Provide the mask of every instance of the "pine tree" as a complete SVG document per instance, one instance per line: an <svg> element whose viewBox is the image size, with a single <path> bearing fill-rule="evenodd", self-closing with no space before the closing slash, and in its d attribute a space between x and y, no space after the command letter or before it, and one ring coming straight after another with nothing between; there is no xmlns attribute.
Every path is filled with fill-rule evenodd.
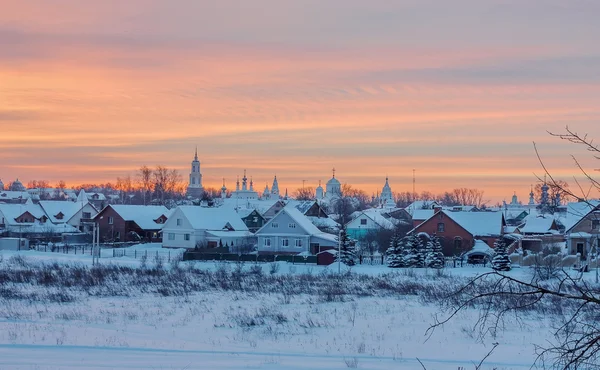
<svg viewBox="0 0 600 370"><path fill-rule="evenodd" d="M428 245L429 239L428 235L424 234L420 234L416 236L416 263L414 267L422 268L426 266L427 249Z"/></svg>
<svg viewBox="0 0 600 370"><path fill-rule="evenodd" d="M419 262L418 257L419 241L417 237L411 234L406 240L405 251L403 258L403 262L405 267L418 267Z"/></svg>
<svg viewBox="0 0 600 370"><path fill-rule="evenodd" d="M495 253L491 263L493 269L497 271L507 271L511 270L511 265L506 246L502 238L499 238L494 244L494 249Z"/></svg>
<svg viewBox="0 0 600 370"><path fill-rule="evenodd" d="M339 256L336 257L336 263L340 259L342 263L347 264L345 265L351 266L355 265L355 248L352 242L348 236L346 230L345 226L343 226L338 237L338 243L341 243L340 251Z"/></svg>
<svg viewBox="0 0 600 370"><path fill-rule="evenodd" d="M443 268L445 264L444 257L441 244L437 236L433 236L430 241L431 249L428 254L427 261L427 266L431 268L439 269Z"/></svg>
<svg viewBox="0 0 600 370"><path fill-rule="evenodd" d="M388 267L395 268L404 267L403 254L404 250L403 245L403 240L395 233L390 240L390 246L386 252L387 256L386 260Z"/></svg>

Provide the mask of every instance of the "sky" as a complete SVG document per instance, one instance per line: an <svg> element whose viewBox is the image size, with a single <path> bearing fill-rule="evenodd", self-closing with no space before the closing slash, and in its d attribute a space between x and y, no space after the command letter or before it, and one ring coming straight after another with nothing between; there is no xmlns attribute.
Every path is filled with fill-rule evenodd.
<svg viewBox="0 0 600 370"><path fill-rule="evenodd" d="M458 187L480 188L491 202L509 199L515 191L524 202L537 174L543 174L532 142L553 174L568 181L578 174L570 155L575 155L586 168L598 167L587 151L550 136L547 131L562 132L566 126L600 140L600 21L600 2L593 0L467 0L445 1L417 0L253 0L174 0L83 1L75 0L0 0L0 178L4 181L42 179L70 184L115 181L117 176L133 175L141 165L161 165L179 169L185 179L197 144L205 186L221 187L223 177L230 189L245 168L260 190L277 175L282 190L326 183L335 167L338 180L370 192L380 191L388 175L393 192L410 191L415 168L416 190L438 192Z"/></svg>

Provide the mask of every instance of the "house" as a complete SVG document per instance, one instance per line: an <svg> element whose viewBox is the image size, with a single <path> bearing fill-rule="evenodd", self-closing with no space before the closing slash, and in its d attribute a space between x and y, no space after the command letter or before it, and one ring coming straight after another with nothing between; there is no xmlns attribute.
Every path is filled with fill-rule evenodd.
<svg viewBox="0 0 600 370"><path fill-rule="evenodd" d="M278 200L272 204L268 210L263 213L263 217L267 220L271 219L281 211L286 205L286 203L282 200Z"/></svg>
<svg viewBox="0 0 600 370"><path fill-rule="evenodd" d="M436 210L442 209L437 207L435 211L434 209L416 209L412 211L412 219L413 227L416 227L433 216L436 212Z"/></svg>
<svg viewBox="0 0 600 370"><path fill-rule="evenodd" d="M395 224L389 219L383 216L379 209L370 209L368 210L360 211L353 219L346 224L346 229L349 237L359 240L363 238L371 232L377 232L383 229L392 230L395 228Z"/></svg>
<svg viewBox="0 0 600 370"><path fill-rule="evenodd" d="M431 217L413 229L410 233L419 233L423 232L432 235L436 235L440 240L445 255L459 255L471 249L475 244L475 240L483 240L488 246L493 247L496 240L503 235L504 228L506 225L504 217L502 212L455 212L444 210L439 210Z"/></svg>
<svg viewBox="0 0 600 370"><path fill-rule="evenodd" d="M255 232L259 229L266 223L266 219L255 209L241 209L236 211L248 228L249 232Z"/></svg>
<svg viewBox="0 0 600 370"><path fill-rule="evenodd" d="M159 234L170 213L166 207L162 206L120 205L108 205L97 214L93 219L100 229L100 242L111 242L146 241L159 242L161 239Z"/></svg>
<svg viewBox="0 0 600 370"><path fill-rule="evenodd" d="M256 233L258 248L258 252L262 254L289 254L308 253L315 254L325 249L336 248L338 243L336 235L322 232L305 216L297 209L292 205L283 208L260 229Z"/></svg>
<svg viewBox="0 0 600 370"><path fill-rule="evenodd" d="M320 230L324 232L337 233L339 230L340 225L336 221L329 217L323 208L318 202L313 200L307 201L291 201L287 203L293 205L297 209L305 216Z"/></svg>
<svg viewBox="0 0 600 370"><path fill-rule="evenodd" d="M192 248L199 247L206 248L229 247L229 251L249 251L255 244L255 238L241 218L234 210L226 207L211 208L195 206L179 206L173 212L162 229L162 242L164 248Z"/></svg>
<svg viewBox="0 0 600 370"><path fill-rule="evenodd" d="M0 191L0 202L5 203L14 203L18 204L21 203L25 203L29 198L30 200L31 196L27 191Z"/></svg>
<svg viewBox="0 0 600 370"><path fill-rule="evenodd" d="M92 219L98 214L98 210L83 196L81 196L79 201L40 201L39 204L50 222L54 224L67 224L72 226L80 231L88 233L92 233L93 225ZM85 195L82 189L80 195Z"/></svg>
<svg viewBox="0 0 600 370"><path fill-rule="evenodd" d="M565 225L566 248L569 254L580 254L583 259L586 259L589 254L594 252L598 253L600 233L600 201L593 200L588 202L570 203L567 208L567 213Z"/></svg>
<svg viewBox="0 0 600 370"><path fill-rule="evenodd" d="M31 239L38 238L50 238L58 236L64 233L71 233L78 232L79 230L67 224L56 225L50 222L39 204L34 204L30 199L24 204L0 204L0 233L13 237L23 237Z"/></svg>
<svg viewBox="0 0 600 370"><path fill-rule="evenodd" d="M435 201L431 200L417 200L412 203L408 206L404 208L409 214L413 215L414 211L419 210L433 210L433 209L441 206L440 204Z"/></svg>

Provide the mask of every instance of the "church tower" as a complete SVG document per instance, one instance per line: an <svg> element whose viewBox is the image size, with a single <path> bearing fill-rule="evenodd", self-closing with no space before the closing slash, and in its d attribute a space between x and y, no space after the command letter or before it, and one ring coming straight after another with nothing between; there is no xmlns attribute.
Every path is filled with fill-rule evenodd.
<svg viewBox="0 0 600 370"><path fill-rule="evenodd" d="M275 174L271 190L271 195L272 195L274 199L278 199L280 194L277 178Z"/></svg>
<svg viewBox="0 0 600 370"><path fill-rule="evenodd" d="M529 203L527 204L531 205L535 205L535 200L534 195L535 195L533 190L533 186L531 186L531 191L529 195L530 196L529 199Z"/></svg>
<svg viewBox="0 0 600 370"><path fill-rule="evenodd" d="M394 208L395 206L393 195L391 188L389 184L389 180L387 176L386 175L386 180L384 186L383 186L380 198L381 206L387 208Z"/></svg>
<svg viewBox="0 0 600 370"><path fill-rule="evenodd" d="M324 190L321 184L321 180L319 180L319 184L317 188L316 189L316 197L318 200L322 200L324 197Z"/></svg>
<svg viewBox="0 0 600 370"><path fill-rule="evenodd" d="M198 159L197 148L196 148L194 159L191 164L191 171L189 177L189 183L187 188L186 195L193 198L201 198L203 194L202 177L200 170L200 163Z"/></svg>

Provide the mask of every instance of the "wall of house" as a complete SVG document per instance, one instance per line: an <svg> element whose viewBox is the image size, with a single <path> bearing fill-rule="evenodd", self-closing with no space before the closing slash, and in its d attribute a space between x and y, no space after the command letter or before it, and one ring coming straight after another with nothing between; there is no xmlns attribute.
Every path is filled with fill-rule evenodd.
<svg viewBox="0 0 600 370"><path fill-rule="evenodd" d="M88 226L84 229L81 223L83 216L83 212L89 212L92 218L96 216L99 212L90 204L88 203L67 221L68 224L79 229L84 232L92 232L93 226Z"/></svg>
<svg viewBox="0 0 600 370"><path fill-rule="evenodd" d="M162 243L164 248L194 248L197 242L203 241L205 239L204 230L195 230L189 221L185 216L181 210L177 209L165 223L162 229ZM177 220L181 219L181 225L177 225ZM189 240L185 240L185 235L189 235Z"/></svg>
<svg viewBox="0 0 600 370"><path fill-rule="evenodd" d="M441 213L421 224L415 231L417 233L424 232L430 235L437 235L442 245L444 254L448 256L459 255L471 249L474 244L474 239L472 235L451 219ZM438 229L438 223L444 223L444 231L439 233Z"/></svg>
<svg viewBox="0 0 600 370"><path fill-rule="evenodd" d="M361 215L353 220L349 222L346 226L348 235L352 238L359 239L363 237L370 231L375 231L380 229L380 226L371 219L365 215ZM364 226L361 222L361 220L366 220L366 224Z"/></svg>
<svg viewBox="0 0 600 370"><path fill-rule="evenodd" d="M289 235L259 235L257 239L258 245L258 251L262 253L275 253L279 252L292 253L299 253L309 251L310 241L310 235ZM302 246L296 247L296 240L300 241L301 245ZM270 239L270 246L267 246L265 241ZM284 246L284 240L287 240L288 246Z"/></svg>
<svg viewBox="0 0 600 370"><path fill-rule="evenodd" d="M98 225L100 229L100 242L106 242L115 240L124 241L124 238L127 233L126 227L126 223L121 216L110 207L106 207L94 220ZM112 224L109 223L111 216L113 220Z"/></svg>

